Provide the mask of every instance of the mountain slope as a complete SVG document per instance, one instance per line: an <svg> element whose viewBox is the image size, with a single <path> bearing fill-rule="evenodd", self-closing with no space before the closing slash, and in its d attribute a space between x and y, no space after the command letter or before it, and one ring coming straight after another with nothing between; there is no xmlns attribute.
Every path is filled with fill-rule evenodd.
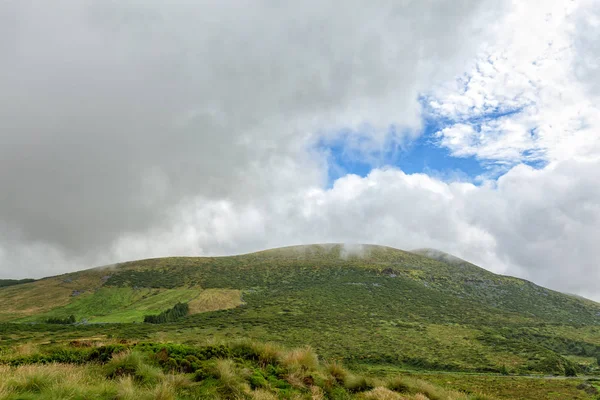
<svg viewBox="0 0 600 400"><path fill-rule="evenodd" d="M144 324L98 325L77 325L80 334L109 334L184 339L192 342L207 337L246 336L298 345L308 341L326 355L343 358L354 363L402 365L432 369L484 371L503 369L562 373L571 366L591 372L600 357L600 340L597 335L600 316L599 304L546 289L520 279L496 275L469 263L434 259L418 254L381 246L328 244L289 247L230 257L176 258L152 259L123 263L111 268L104 267L44 279L31 283L0 289L1 318L14 322L42 322L48 318L74 315L77 321L102 322L141 322L144 314L163 312L178 302L198 303L200 298L213 298L211 305L177 323L157 327ZM36 325L11 325L12 331L17 327L24 334L36 337Z"/></svg>

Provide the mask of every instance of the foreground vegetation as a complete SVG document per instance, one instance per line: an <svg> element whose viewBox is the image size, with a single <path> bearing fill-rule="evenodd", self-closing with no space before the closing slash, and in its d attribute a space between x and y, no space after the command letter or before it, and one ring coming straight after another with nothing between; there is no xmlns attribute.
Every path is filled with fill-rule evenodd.
<svg viewBox="0 0 600 400"><path fill-rule="evenodd" d="M569 399L593 399L598 392L593 382L554 380L542 384L530 379L526 387L521 386L527 378L512 383L513 391L507 396L500 385L489 379L477 387L469 375L419 377L403 374L361 374L348 370L338 362L321 360L309 346L288 350L274 344L249 341L238 341L227 344L215 343L202 346L190 346L162 343L112 343L91 340L72 342L64 345L24 346L4 350L0 358L0 399L237 399L338 399L487 400L508 398L539 399L550 398L539 389L548 389ZM498 397L483 392L495 392Z"/></svg>

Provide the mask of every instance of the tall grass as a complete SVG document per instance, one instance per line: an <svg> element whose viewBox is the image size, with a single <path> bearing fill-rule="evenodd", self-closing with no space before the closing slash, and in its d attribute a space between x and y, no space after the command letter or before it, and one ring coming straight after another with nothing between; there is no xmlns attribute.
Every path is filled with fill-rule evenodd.
<svg viewBox="0 0 600 400"><path fill-rule="evenodd" d="M229 347L231 357L197 359L198 368L195 374L185 373L180 369L163 369L158 358L141 351L148 346L115 354L108 362L78 365L70 364L27 364L16 367L0 366L0 400L10 400L35 398L48 399L107 399L120 400L149 399L168 400L199 398L268 400L282 398L323 400L328 398L339 399L426 400L489 400L489 397L470 395L446 389L427 382L409 377L397 377L386 380L359 375L348 370L336 362L321 362L315 352L309 347L286 350L277 345L248 342L238 342ZM172 351L184 349L175 345Z"/></svg>

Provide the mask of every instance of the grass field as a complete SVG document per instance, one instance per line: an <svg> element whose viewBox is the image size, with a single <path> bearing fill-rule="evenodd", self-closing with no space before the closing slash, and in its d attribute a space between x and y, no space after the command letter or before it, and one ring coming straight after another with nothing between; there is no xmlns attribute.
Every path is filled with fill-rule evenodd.
<svg viewBox="0 0 600 400"><path fill-rule="evenodd" d="M219 289L211 289L203 290L199 287L171 289L159 289L120 287L102 287L91 293L84 293L66 305L55 308L47 312L41 313L18 320L17 322L28 322L44 320L53 317L64 318L71 315L82 316L86 323L121 323L142 322L145 315L157 314L164 310L172 307L179 302L190 303L191 314L233 308L241 305L241 292L237 290Z"/></svg>

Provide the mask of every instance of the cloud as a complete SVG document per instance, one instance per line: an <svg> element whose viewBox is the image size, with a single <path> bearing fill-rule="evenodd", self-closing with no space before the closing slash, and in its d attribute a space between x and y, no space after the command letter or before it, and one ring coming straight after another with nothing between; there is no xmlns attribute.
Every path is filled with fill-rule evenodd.
<svg viewBox="0 0 600 400"><path fill-rule="evenodd" d="M596 244L600 234L600 189L596 183L600 178L600 161L568 161L551 164L540 171L523 165L516 167L500 178L495 185L482 187L479 193L467 200L468 220L492 235L495 240L495 253L503 256L503 262L507 270L553 288L573 293L579 293L599 300L600 296L594 283L600 276L596 256Z"/></svg>
<svg viewBox="0 0 600 400"><path fill-rule="evenodd" d="M590 1L586 1L577 14L575 20L577 28L574 34L575 48L577 56L574 61L574 65L576 75L584 84L590 92L596 95L600 95L600 7L596 2Z"/></svg>
<svg viewBox="0 0 600 400"><path fill-rule="evenodd" d="M597 19L591 11L597 9L583 1L566 2L559 0L514 3L505 23L499 26L498 40L486 48L471 69L457 79L432 91L428 104L432 113L449 121L449 126L439 132L439 145L446 147L456 156L472 155L485 162L511 166L524 162L549 162L576 158L595 159L600 152L600 125L597 102L589 94L589 80L599 75L593 73L599 53L594 50L598 42L594 29ZM574 67L578 69L581 80L576 79Z"/></svg>
<svg viewBox="0 0 600 400"><path fill-rule="evenodd" d="M352 129L368 121L373 127L372 138L376 140L380 128L395 124L414 127L420 122L417 95L428 82L449 77L474 50L501 6L494 1L459 1L450 6L444 1L413 2L402 5L394 1L362 2L298 2L282 8L270 1L228 3L213 1L191 2L132 1L63 0L50 6L9 0L0 4L3 61L0 70L1 97L0 102L0 183L3 193L0 203L0 229L23 242L46 243L72 256L101 251L124 232L143 232L165 222L171 209L190 199L241 201L326 182L325 158L306 150L324 132L334 132L339 128Z"/></svg>

